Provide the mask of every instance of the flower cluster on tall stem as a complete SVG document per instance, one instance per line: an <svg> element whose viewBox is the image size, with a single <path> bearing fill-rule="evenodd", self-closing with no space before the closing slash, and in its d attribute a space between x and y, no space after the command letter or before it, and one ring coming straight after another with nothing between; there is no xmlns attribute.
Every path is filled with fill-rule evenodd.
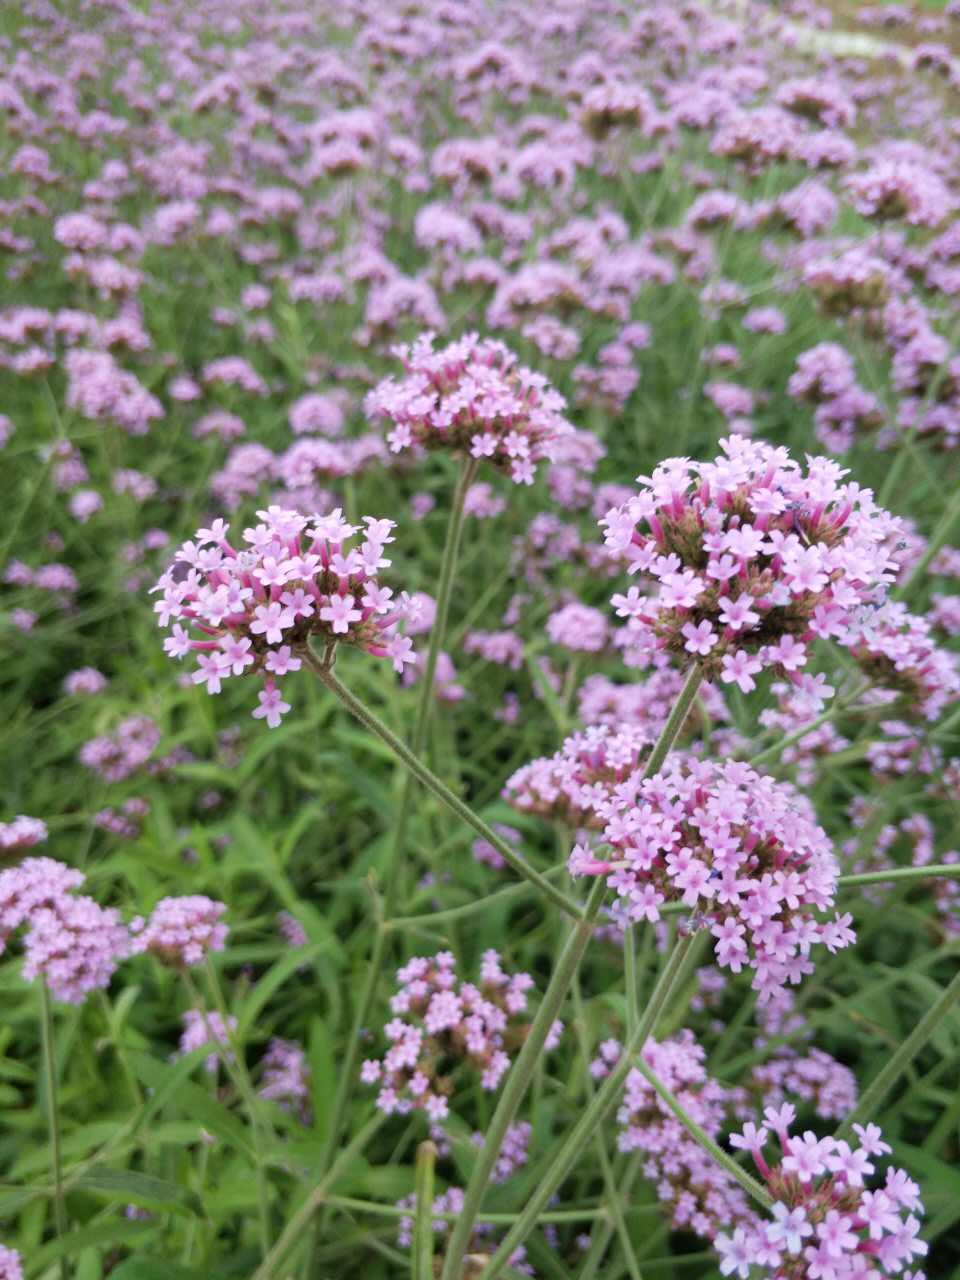
<svg viewBox="0 0 960 1280"><path fill-rule="evenodd" d="M827 457L809 458L806 474L784 449L735 435L721 441L722 455L707 464L674 457L660 464L650 477L638 477L641 490L602 519L608 550L626 560L629 572L649 574L655 585L649 593L635 586L612 597L617 614L627 620L622 642L628 662L644 667L665 653L683 665L699 659L706 677L737 685L745 693L756 687L756 677L766 668L815 692L817 680L802 673L809 660L811 642L818 637L849 644L860 611L880 603L897 567L888 550L900 524L874 503L871 491L841 481L845 470Z"/></svg>
<svg viewBox="0 0 960 1280"><path fill-rule="evenodd" d="M379 583L379 570L392 564L384 554L395 522L364 516L361 545L346 546L361 530L344 519L340 508L325 516L308 517L276 505L257 513L261 523L243 531L244 549L236 550L226 538L230 527L219 519L178 550L173 567L163 574L154 590L162 595L154 608L161 626L172 629L163 646L171 658L194 657L197 664L191 679L216 695L227 678L246 675L264 680L253 715L275 728L290 707L281 694L277 679L301 668L301 652L314 636L330 647L345 642L392 661L397 672L414 660L411 640L400 633L400 624L410 611L411 601Z"/></svg>
<svg viewBox="0 0 960 1280"><path fill-rule="evenodd" d="M573 435L573 426L561 415L566 403L541 374L522 367L502 342L469 334L437 352L433 348L434 334L426 333L410 346L396 347L395 352L406 366L403 379L387 378L368 394L364 407L372 418L384 418L394 424L386 440L395 453L412 448L445 449L477 459L486 459L518 484L532 484L539 460L553 460L560 442Z"/></svg>
<svg viewBox="0 0 960 1280"><path fill-rule="evenodd" d="M722 1232L714 1242L721 1257L720 1273L746 1279L753 1274L769 1274L779 1280L849 1280L868 1275L894 1275L920 1280L920 1273L903 1270L928 1252L928 1245L919 1238L920 1222L916 1215L923 1212L918 1187L902 1169L888 1167L882 1186L869 1190L865 1180L876 1171L873 1159L891 1151L876 1124L855 1125L856 1144L831 1137L819 1138L811 1131L790 1134L797 1113L791 1104L765 1110L763 1125L747 1124L742 1133L731 1137L731 1144L750 1153L773 1198L772 1220L739 1227L730 1235ZM780 1147L779 1160L769 1160L764 1152L773 1135Z"/></svg>

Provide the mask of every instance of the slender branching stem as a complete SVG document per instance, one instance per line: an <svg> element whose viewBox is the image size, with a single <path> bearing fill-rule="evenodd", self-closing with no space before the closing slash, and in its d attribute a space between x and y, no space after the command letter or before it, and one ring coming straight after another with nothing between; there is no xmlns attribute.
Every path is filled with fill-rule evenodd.
<svg viewBox="0 0 960 1280"><path fill-rule="evenodd" d="M295 1213L291 1217L279 1238L252 1276L250 1280L276 1280L287 1273L280 1269L287 1256L299 1241L303 1238L313 1216L326 1202L327 1195L343 1172L362 1152L386 1118L378 1113L372 1117L341 1152Z"/></svg>
<svg viewBox="0 0 960 1280"><path fill-rule="evenodd" d="M512 869L535 885L543 896L577 920L583 918L579 906L530 865L434 773L423 762L386 724L339 680L328 663L322 662L309 650L303 652L304 660L325 685L354 716L391 749L412 775L455 814L497 850Z"/></svg>
<svg viewBox="0 0 960 1280"><path fill-rule="evenodd" d="M634 1055L640 1051L654 1028L666 1004L682 989L694 966L697 954L692 935L680 937L671 951L633 1036L626 1044L624 1052L560 1145L546 1169L542 1172L536 1189L524 1209L518 1221L502 1241L483 1274L484 1280L492 1280L501 1273L510 1256L534 1228L541 1212L583 1152L606 1117L618 1103Z"/></svg>
<svg viewBox="0 0 960 1280"><path fill-rule="evenodd" d="M573 982L590 938L605 895L605 881L599 877L593 885L583 914L567 936L539 1009L518 1058L512 1066L466 1188L461 1214L448 1244L441 1280L458 1280L482 1200L508 1128L513 1121L538 1066L546 1039ZM684 723L697 694L702 678L700 666L696 664L690 671L646 764L644 776L652 776L661 768ZM531 1225L542 1207L541 1203L531 1219ZM641 1023L646 1026L649 1019L645 1016ZM508 1254L501 1260L506 1264Z"/></svg>
<svg viewBox="0 0 960 1280"><path fill-rule="evenodd" d="M433 1280L434 1235L433 1224L434 1175L438 1149L432 1141L427 1140L418 1146L415 1171L415 1211L413 1233L412 1266L412 1280Z"/></svg>

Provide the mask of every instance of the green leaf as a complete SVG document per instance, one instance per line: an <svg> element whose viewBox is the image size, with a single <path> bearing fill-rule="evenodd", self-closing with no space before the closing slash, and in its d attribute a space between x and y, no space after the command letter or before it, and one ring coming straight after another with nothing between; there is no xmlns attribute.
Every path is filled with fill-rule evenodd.
<svg viewBox="0 0 960 1280"><path fill-rule="evenodd" d="M30 1262L38 1271L60 1257L73 1257L83 1249L100 1244L106 1244L112 1247L123 1241L134 1239L155 1229L156 1224L148 1221L127 1221L111 1218L69 1233L34 1250L31 1254Z"/></svg>
<svg viewBox="0 0 960 1280"><path fill-rule="evenodd" d="M112 1200L140 1205L144 1207L170 1209L177 1212L187 1212L202 1216L203 1206L198 1196L189 1188L145 1173L101 1167L96 1167L80 1175L73 1184L75 1188L103 1194Z"/></svg>
<svg viewBox="0 0 960 1280"><path fill-rule="evenodd" d="M204 1274L172 1262L164 1261L149 1255L136 1255L127 1259L109 1273L112 1280L205 1280Z"/></svg>
<svg viewBox="0 0 960 1280"><path fill-rule="evenodd" d="M225 1108L202 1087L186 1079L186 1075L197 1065L196 1061L190 1062L186 1071L184 1061L170 1066L142 1053L130 1054L131 1064L143 1083L156 1091L147 1108L155 1113L170 1103L196 1121L204 1128L246 1156L251 1161L255 1161L255 1153L242 1122ZM197 1050L199 1060L205 1055L205 1049Z"/></svg>
<svg viewBox="0 0 960 1280"><path fill-rule="evenodd" d="M325 1139L327 1133L330 1105L336 1089L336 1076L334 1064L334 1043L331 1029L323 1019L314 1016L310 1023L308 1043L308 1056L315 1131L319 1141Z"/></svg>
<svg viewBox="0 0 960 1280"><path fill-rule="evenodd" d="M307 962L328 948L328 942L317 942L287 951L255 985L241 1008L238 1018L236 1039L243 1044L260 1013L278 989Z"/></svg>

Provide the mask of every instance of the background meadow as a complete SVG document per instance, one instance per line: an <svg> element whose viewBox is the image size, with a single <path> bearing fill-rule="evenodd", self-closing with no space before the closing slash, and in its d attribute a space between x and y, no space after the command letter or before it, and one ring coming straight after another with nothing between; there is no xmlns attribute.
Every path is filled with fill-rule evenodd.
<svg viewBox="0 0 960 1280"><path fill-rule="evenodd" d="M960 846L958 842L960 437L960 5L461 3L24 3L0 11L0 631L0 819L0 1278L396 1277L712 1277L720 1274L960 1276ZM538 1055L463 1262L451 1262L450 1231L502 1094L452 1040L431 1060L450 1110L386 1114L360 1063L384 1058L398 967L451 951L459 982L480 982L496 951L504 975L530 975L500 1049L515 1060L563 955L565 914L428 790L410 789L396 756L304 668L279 679L290 709L276 728L257 717L254 679L230 677L213 697L165 653L152 590L183 542L222 518L235 545L268 507L395 521L381 582L426 600L407 628L417 660L406 667L340 643L336 676L405 742L415 739L433 605L449 562L451 505L466 464L448 448L400 448L370 392L405 369L397 347L430 331L438 350L472 332L498 341L565 398L570 431L528 477L482 460L470 474L459 554L420 755L449 788L564 896L582 904L594 883L564 870L588 820L584 789L620 780L611 742L651 748L681 687L682 651L640 660L611 598L639 581L605 543L598 522L666 458L714 460L729 437L831 458L901 523L889 546L896 568L848 643L811 643L813 691L767 669L747 684L713 677L682 722L680 746L703 759L753 761L810 807L848 878L836 897L858 937L768 1004L713 953L708 918L690 909L630 925L610 894L559 1012L557 1047ZM678 937L691 957L650 1030L710 1077L685 1086L730 1161L729 1134L791 1100L803 1129L827 1136L852 1117L875 1122L922 1196L926 1258L772 1270L714 1247L734 1222L714 1207L691 1222L701 1176L632 1153L624 1132L660 1132L670 1114L655 1099L610 1112L563 1172L557 1154L667 977ZM104 967L74 981L85 923L32 953L17 868L41 856L83 873ZM195 958L131 945L162 899L192 895L225 904ZM519 1222L522 1251L486 1265ZM857 1101L894 1061L896 1070L862 1112ZM523 1217L554 1172L563 1174L545 1206Z"/></svg>

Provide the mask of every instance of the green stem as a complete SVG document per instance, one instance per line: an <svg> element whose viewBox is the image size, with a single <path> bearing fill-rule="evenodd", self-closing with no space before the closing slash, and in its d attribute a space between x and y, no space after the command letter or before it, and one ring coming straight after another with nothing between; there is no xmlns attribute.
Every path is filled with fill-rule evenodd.
<svg viewBox="0 0 960 1280"><path fill-rule="evenodd" d="M417 1151L415 1177L415 1212L413 1232L412 1265L412 1280L433 1280L434 1233L433 1224L434 1173L438 1151L435 1144L428 1140L420 1144Z"/></svg>
<svg viewBox="0 0 960 1280"><path fill-rule="evenodd" d="M590 938L605 895L606 883L601 876L593 884L584 913L569 933L538 1011L519 1056L508 1073L506 1085L488 1127L487 1134L468 1183L460 1216L448 1244L441 1280L459 1280L465 1255L482 1200L508 1128L513 1121L537 1067L545 1040L569 991ZM700 665L693 665L645 766L644 777L657 773L674 744L698 691L702 677ZM506 1263L508 1253L501 1260Z"/></svg>
<svg viewBox="0 0 960 1280"><path fill-rule="evenodd" d="M613 1224L620 1241L623 1254L631 1280L643 1280L642 1275L627 1225L621 1200L621 1191L616 1184L602 1135L598 1132L595 1136L594 1143L602 1172L609 1211L613 1219Z"/></svg>
<svg viewBox="0 0 960 1280"><path fill-rule="evenodd" d="M934 864L916 867L901 867L880 871L843 875L838 878L838 885L842 888L877 883L907 881L930 878L960 878L960 863L955 864Z"/></svg>
<svg viewBox="0 0 960 1280"><path fill-rule="evenodd" d="M616 1229L616 1224L607 1217L597 1228L577 1280L594 1280L600 1265ZM643 1156L641 1152L636 1152L629 1161L619 1183L619 1192L625 1203L639 1174ZM659 1205L652 1205L632 1210L634 1214L641 1213L645 1214L652 1213L659 1215L661 1211Z"/></svg>
<svg viewBox="0 0 960 1280"><path fill-rule="evenodd" d="M303 650L304 661L325 685L354 716L386 744L417 779L456 815L493 846L514 870L537 887L543 895L575 919L583 918L580 908L540 873L526 863L524 859L423 763L417 755L338 679L330 667L320 662L310 650Z"/></svg>
<svg viewBox="0 0 960 1280"><path fill-rule="evenodd" d="M389 931L398 931L407 929L428 928L436 924L460 919L476 913L484 913L502 904L529 892L531 887L529 882L511 885L459 906L420 915L394 917L383 925ZM565 865L559 864L544 873L545 878L550 879L565 873L566 869Z"/></svg>
<svg viewBox="0 0 960 1280"><path fill-rule="evenodd" d="M713 1140L693 1119L674 1095L659 1079L638 1053L635 1057L634 1065L698 1144L765 1209L770 1210L774 1202L764 1186L755 1179Z"/></svg>
<svg viewBox="0 0 960 1280"><path fill-rule="evenodd" d="M250 1280L274 1280L279 1274L279 1268L290 1251L302 1237L313 1216L326 1201L327 1193L347 1166L359 1155L384 1121L386 1117L377 1112L343 1150L300 1207L292 1216L275 1244Z"/></svg>
<svg viewBox="0 0 960 1280"><path fill-rule="evenodd" d="M476 475L478 460L468 458L461 464L447 525L438 583L435 618L431 628L425 664L420 679L419 697L411 744L412 752L418 757L423 756L436 695L434 687L437 663L446 635L451 597L464 521L464 509L466 494ZM406 835L413 798L414 777L407 773L394 828L385 886L385 911L389 918L395 910L406 841Z"/></svg>
<svg viewBox="0 0 960 1280"><path fill-rule="evenodd" d="M382 907L379 896L374 895L375 928L372 952L350 1032L345 1054L339 1069L339 1077L335 1096L328 1122L328 1126L319 1164L320 1172L328 1168L338 1143L345 1114L356 1081L363 1029L367 1025L375 996L386 948L386 930L382 916Z"/></svg>
<svg viewBox="0 0 960 1280"><path fill-rule="evenodd" d="M696 955L691 935L678 940L667 960L634 1035L621 1056L563 1141L547 1169L542 1173L536 1190L526 1205L517 1223L506 1235L483 1274L483 1280L494 1280L516 1248L523 1243L533 1229L542 1210L580 1156L598 1128L617 1103L632 1064L631 1059L645 1044L669 998L681 989L692 970Z"/></svg>
<svg viewBox="0 0 960 1280"><path fill-rule="evenodd" d="M627 1037L631 1039L635 1033L639 1016L639 1008L638 971L636 951L636 926L629 926L624 933L625 993L626 1003L626 1017L625 1021Z"/></svg>
<svg viewBox="0 0 960 1280"><path fill-rule="evenodd" d="M940 1024L960 997L960 969L948 985L943 988L939 997L910 1034L895 1051L861 1096L857 1106L837 1132L836 1137L843 1137L849 1134L854 1123L863 1123L871 1119L878 1107L902 1074L930 1040Z"/></svg>
<svg viewBox="0 0 960 1280"><path fill-rule="evenodd" d="M49 990L45 981L42 977L39 984L40 992L40 1016L43 1066L48 1114L51 1166L54 1190L54 1214L57 1239L64 1237L67 1230L67 1217L63 1187L61 1141L58 1104L57 1073L55 1057L55 1040L52 1008ZM66 1280L69 1274L66 1256L61 1256L59 1264L61 1280Z"/></svg>
<svg viewBox="0 0 960 1280"><path fill-rule="evenodd" d="M850 693L835 699L831 706L815 719L768 746L750 759L747 764L754 768L769 758L780 754L854 703L873 686L871 681L864 681Z"/></svg>
<svg viewBox="0 0 960 1280"><path fill-rule="evenodd" d="M331 1208L395 1219L410 1217L410 1210L396 1205L331 1194L325 1198L325 1204ZM605 1217L606 1211L601 1207L588 1207L579 1209L546 1211L538 1220L542 1223L562 1224L594 1221ZM520 1214L504 1212L484 1213L484 1221L496 1225L511 1225L519 1219ZM433 1219L455 1223L459 1214L449 1211L437 1211L432 1214Z"/></svg>
<svg viewBox="0 0 960 1280"><path fill-rule="evenodd" d="M221 1058L245 1105L252 1132L257 1164L256 1176L257 1184L258 1222L261 1256L265 1257L269 1251L271 1238L268 1182L265 1171L263 1155L264 1137L259 1108L240 1048L230 1026L230 1018L211 960L207 956L207 976L222 1024L227 1043L227 1052ZM209 1022L204 1002L188 970L184 968L183 975L186 988L201 1015L211 1047L214 1051L221 1042Z"/></svg>
<svg viewBox="0 0 960 1280"><path fill-rule="evenodd" d="M605 881L599 877L593 884L584 915L570 930L548 986L520 1053L508 1072L505 1086L488 1127L484 1144L479 1153L465 1192L463 1207L448 1244L441 1280L460 1280L464 1257L482 1201L507 1131L513 1121L541 1058L544 1044L568 992L580 961L590 939L605 893Z"/></svg>

